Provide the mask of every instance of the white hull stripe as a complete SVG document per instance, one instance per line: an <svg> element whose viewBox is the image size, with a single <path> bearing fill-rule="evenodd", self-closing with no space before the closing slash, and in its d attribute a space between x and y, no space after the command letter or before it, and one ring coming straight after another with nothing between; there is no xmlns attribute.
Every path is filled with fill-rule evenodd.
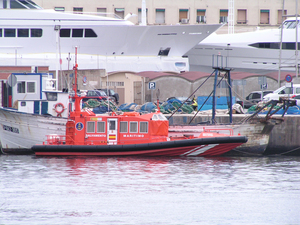
<svg viewBox="0 0 300 225"><path fill-rule="evenodd" d="M182 156L186 155L187 156L196 156L205 152L210 149L215 147L216 146L220 144L210 144L206 146L204 145L202 145L191 150L183 154L182 155Z"/></svg>

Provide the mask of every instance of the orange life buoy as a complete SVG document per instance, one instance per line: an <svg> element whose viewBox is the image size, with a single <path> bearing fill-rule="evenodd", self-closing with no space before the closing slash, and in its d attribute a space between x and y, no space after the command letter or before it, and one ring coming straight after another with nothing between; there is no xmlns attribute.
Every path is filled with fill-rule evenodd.
<svg viewBox="0 0 300 225"><path fill-rule="evenodd" d="M65 108L63 104L61 103L57 103L54 108L56 113L57 113L57 117L62 117L62 115L60 115L64 112ZM57 108L61 107L63 109L60 110Z"/></svg>

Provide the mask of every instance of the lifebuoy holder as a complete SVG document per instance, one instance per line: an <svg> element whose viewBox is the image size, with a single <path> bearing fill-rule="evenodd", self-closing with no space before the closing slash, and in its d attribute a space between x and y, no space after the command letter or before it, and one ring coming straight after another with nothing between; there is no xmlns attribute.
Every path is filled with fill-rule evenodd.
<svg viewBox="0 0 300 225"><path fill-rule="evenodd" d="M58 103L54 105L56 106L54 107L56 114L57 112L57 117L62 117L61 113L62 114L64 112L65 108L63 104L62 103ZM58 109L62 108L61 109L61 110Z"/></svg>

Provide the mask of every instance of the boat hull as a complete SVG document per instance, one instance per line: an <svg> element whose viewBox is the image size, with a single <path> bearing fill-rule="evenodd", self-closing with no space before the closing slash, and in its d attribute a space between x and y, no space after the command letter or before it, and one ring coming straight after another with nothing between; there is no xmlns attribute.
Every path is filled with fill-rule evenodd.
<svg viewBox="0 0 300 225"><path fill-rule="evenodd" d="M2 148L2 153L19 154L33 154L31 147L36 144L43 144L46 140L46 135L54 133L60 135L65 135L65 125L68 119L51 116L46 116L19 112L12 109L0 108L0 137Z"/></svg>
<svg viewBox="0 0 300 225"><path fill-rule="evenodd" d="M141 144L119 145L34 145L31 150L38 156L77 156L81 155L88 156L204 156L218 156L225 153L247 141L247 137L241 136L224 136L220 137L202 138L170 141Z"/></svg>
<svg viewBox="0 0 300 225"><path fill-rule="evenodd" d="M227 125L219 125L199 126L201 125L195 126L184 126L186 125L178 126L170 126L169 131L170 136L182 135L185 134L190 135L199 136L199 134L205 130L213 132L228 134L231 132L233 132L230 134L237 135L247 136L248 140L247 142L235 148L231 151L225 154L231 156L250 155L248 156L255 155L263 155L269 143L270 134L274 126L273 124L266 124L258 122L256 123L239 124L235 125L231 124Z"/></svg>

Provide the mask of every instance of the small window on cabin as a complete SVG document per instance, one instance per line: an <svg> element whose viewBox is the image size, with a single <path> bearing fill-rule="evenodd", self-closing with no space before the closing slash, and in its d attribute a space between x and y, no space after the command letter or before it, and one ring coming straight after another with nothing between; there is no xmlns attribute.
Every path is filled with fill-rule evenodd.
<svg viewBox="0 0 300 225"><path fill-rule="evenodd" d="M26 102L22 101L20 104L20 106L25 107L26 106Z"/></svg>
<svg viewBox="0 0 300 225"><path fill-rule="evenodd" d="M0 29L0 37L2 37L2 29Z"/></svg>
<svg viewBox="0 0 300 225"><path fill-rule="evenodd" d="M31 29L31 37L42 37L42 29Z"/></svg>
<svg viewBox="0 0 300 225"><path fill-rule="evenodd" d="M158 55L161 56L168 56L170 49L171 48L160 48Z"/></svg>
<svg viewBox="0 0 300 225"><path fill-rule="evenodd" d="M95 122L93 121L88 121L87 123L87 127L86 130L87 128L86 132L89 133L95 133Z"/></svg>
<svg viewBox="0 0 300 225"><path fill-rule="evenodd" d="M97 34L91 29L85 29L85 36L84 37L88 38L93 37L97 37Z"/></svg>
<svg viewBox="0 0 300 225"><path fill-rule="evenodd" d="M140 133L148 133L148 122L140 122Z"/></svg>
<svg viewBox="0 0 300 225"><path fill-rule="evenodd" d="M20 37L29 37L29 29L17 29L17 36Z"/></svg>
<svg viewBox="0 0 300 225"><path fill-rule="evenodd" d="M113 120L109 121L109 130L112 130L110 131L114 130L113 131L116 130L116 121L111 121Z"/></svg>
<svg viewBox="0 0 300 225"><path fill-rule="evenodd" d="M72 37L78 37L82 38L83 36L83 29L72 29Z"/></svg>
<svg viewBox="0 0 300 225"><path fill-rule="evenodd" d="M27 93L35 93L35 82L27 82Z"/></svg>
<svg viewBox="0 0 300 225"><path fill-rule="evenodd" d="M25 81L21 81L23 82L18 82L17 85L17 93L25 93Z"/></svg>
<svg viewBox="0 0 300 225"><path fill-rule="evenodd" d="M127 121L125 122L126 121L121 121L120 124L120 133L127 133L128 131L128 122Z"/></svg>
<svg viewBox="0 0 300 225"><path fill-rule="evenodd" d="M46 99L49 101L57 101L57 93L53 92L47 92L45 93L46 95Z"/></svg>
<svg viewBox="0 0 300 225"><path fill-rule="evenodd" d="M71 29L60 29L60 37L70 37L71 31Z"/></svg>
<svg viewBox="0 0 300 225"><path fill-rule="evenodd" d="M130 122L130 133L137 133L138 131L138 122Z"/></svg>
<svg viewBox="0 0 300 225"><path fill-rule="evenodd" d="M16 29L4 29L4 37L16 37Z"/></svg>
<svg viewBox="0 0 300 225"><path fill-rule="evenodd" d="M105 122L103 121L98 121L97 124L97 133L105 133Z"/></svg>

